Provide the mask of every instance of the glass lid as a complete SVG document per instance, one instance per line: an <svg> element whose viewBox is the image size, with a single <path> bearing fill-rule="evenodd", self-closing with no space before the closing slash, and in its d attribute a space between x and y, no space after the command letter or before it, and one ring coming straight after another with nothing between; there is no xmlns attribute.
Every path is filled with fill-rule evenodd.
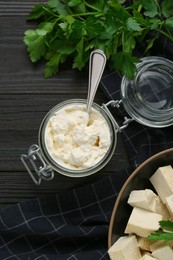
<svg viewBox="0 0 173 260"><path fill-rule="evenodd" d="M128 114L139 123L152 127L165 127L169 126L173 124L173 62L161 57L147 57L142 59L142 62L136 65L137 67L137 71L134 80L129 80L125 77L123 77L121 85L121 93L123 105Z"/></svg>

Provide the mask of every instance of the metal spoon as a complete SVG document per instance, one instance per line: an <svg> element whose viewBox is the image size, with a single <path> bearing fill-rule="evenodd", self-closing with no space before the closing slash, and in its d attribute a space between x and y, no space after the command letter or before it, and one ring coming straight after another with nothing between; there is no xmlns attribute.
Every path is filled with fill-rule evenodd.
<svg viewBox="0 0 173 260"><path fill-rule="evenodd" d="M102 50L97 49L93 51L92 51L90 55L89 66L89 75L88 92L86 108L87 106L87 112L90 113L92 105L96 92L97 89L101 79L106 63L106 56Z"/></svg>

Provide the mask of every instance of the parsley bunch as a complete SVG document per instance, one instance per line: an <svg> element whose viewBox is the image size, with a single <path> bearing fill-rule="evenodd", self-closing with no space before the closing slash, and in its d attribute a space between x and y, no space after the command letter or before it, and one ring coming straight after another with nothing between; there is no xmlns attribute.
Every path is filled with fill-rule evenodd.
<svg viewBox="0 0 173 260"><path fill-rule="evenodd" d="M72 57L73 61L72 67L81 70L85 66L88 61L91 50L96 49L102 49L105 53L111 69L115 69L130 78L132 78L136 68L134 63L140 61L134 54L134 50L141 44L145 42L145 47L144 56L152 47L154 42L160 35L164 35L168 39L173 42L173 37L172 33L173 25L173 0L132 0L128 2L123 0L48 0L46 4L34 6L29 16L28 20L37 20L37 29L29 29L25 31L24 40L28 50L32 62L36 62L42 58L46 61L44 75L47 78L56 74L59 69L60 64L64 63L68 57ZM154 32L153 37L148 39L149 32Z"/></svg>

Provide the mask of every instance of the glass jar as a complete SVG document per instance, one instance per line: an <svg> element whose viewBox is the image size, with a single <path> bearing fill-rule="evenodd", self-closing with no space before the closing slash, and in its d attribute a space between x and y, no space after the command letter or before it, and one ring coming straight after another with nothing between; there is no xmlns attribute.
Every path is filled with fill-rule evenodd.
<svg viewBox="0 0 173 260"><path fill-rule="evenodd" d="M133 119L141 124L152 127L165 127L169 126L173 124L173 62L167 59L160 57L151 57L142 58L142 62L136 65L137 71L134 80L129 80L124 76L121 83L121 92L122 102L124 107L126 111Z"/></svg>
<svg viewBox="0 0 173 260"><path fill-rule="evenodd" d="M72 169L63 166L56 161L50 154L47 148L46 142L45 135L46 128L50 119L59 111L65 108L67 108L71 105L82 105L86 107L86 100L80 99L71 99L58 104L49 111L44 118L41 124L39 129L38 140L39 145L32 145L29 149L27 155L22 153L21 159L25 167L35 183L39 185L42 179L47 180L51 180L54 176L54 171L55 171L66 176L73 177L83 177L88 176L97 172L105 166L111 158L115 150L117 142L117 134L119 127L115 121L108 108L108 107L112 102L107 104L103 104L103 106L93 103L92 108L98 112L104 119L109 129L110 135L110 144L105 154L102 159L92 166L87 168L81 169ZM33 169L36 174L34 176Z"/></svg>
<svg viewBox="0 0 173 260"><path fill-rule="evenodd" d="M56 162L52 157L49 152L46 146L45 137L45 130L49 120L50 120L55 113L69 106L74 105L84 105L86 108L86 100L78 99L71 99L73 100L68 100L59 104L52 109L48 113L43 120L40 127L39 131L38 140L40 149L43 157L46 162L56 171L64 175L72 177L81 177L90 175L98 171L105 166L112 156L114 152L116 146L117 140L115 125L111 118L110 117L107 111L102 107L95 103L94 103L92 107L102 115L102 116L105 120L109 128L111 142L107 151L101 160L93 166L89 167L90 168L76 169L69 169L68 167L64 167Z"/></svg>

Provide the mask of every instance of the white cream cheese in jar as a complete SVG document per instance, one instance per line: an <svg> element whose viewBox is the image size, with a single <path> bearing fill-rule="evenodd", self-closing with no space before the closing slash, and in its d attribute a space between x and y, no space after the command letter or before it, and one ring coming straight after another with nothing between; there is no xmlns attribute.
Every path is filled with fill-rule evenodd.
<svg viewBox="0 0 173 260"><path fill-rule="evenodd" d="M80 170L89 168L95 165L104 157L110 146L111 142L111 135L110 130L108 124L105 119L96 109L92 108L90 115L86 112L86 105L80 104L69 104L56 112L51 116L46 126L45 133L45 143L47 151L56 163L68 169L76 170Z"/></svg>

